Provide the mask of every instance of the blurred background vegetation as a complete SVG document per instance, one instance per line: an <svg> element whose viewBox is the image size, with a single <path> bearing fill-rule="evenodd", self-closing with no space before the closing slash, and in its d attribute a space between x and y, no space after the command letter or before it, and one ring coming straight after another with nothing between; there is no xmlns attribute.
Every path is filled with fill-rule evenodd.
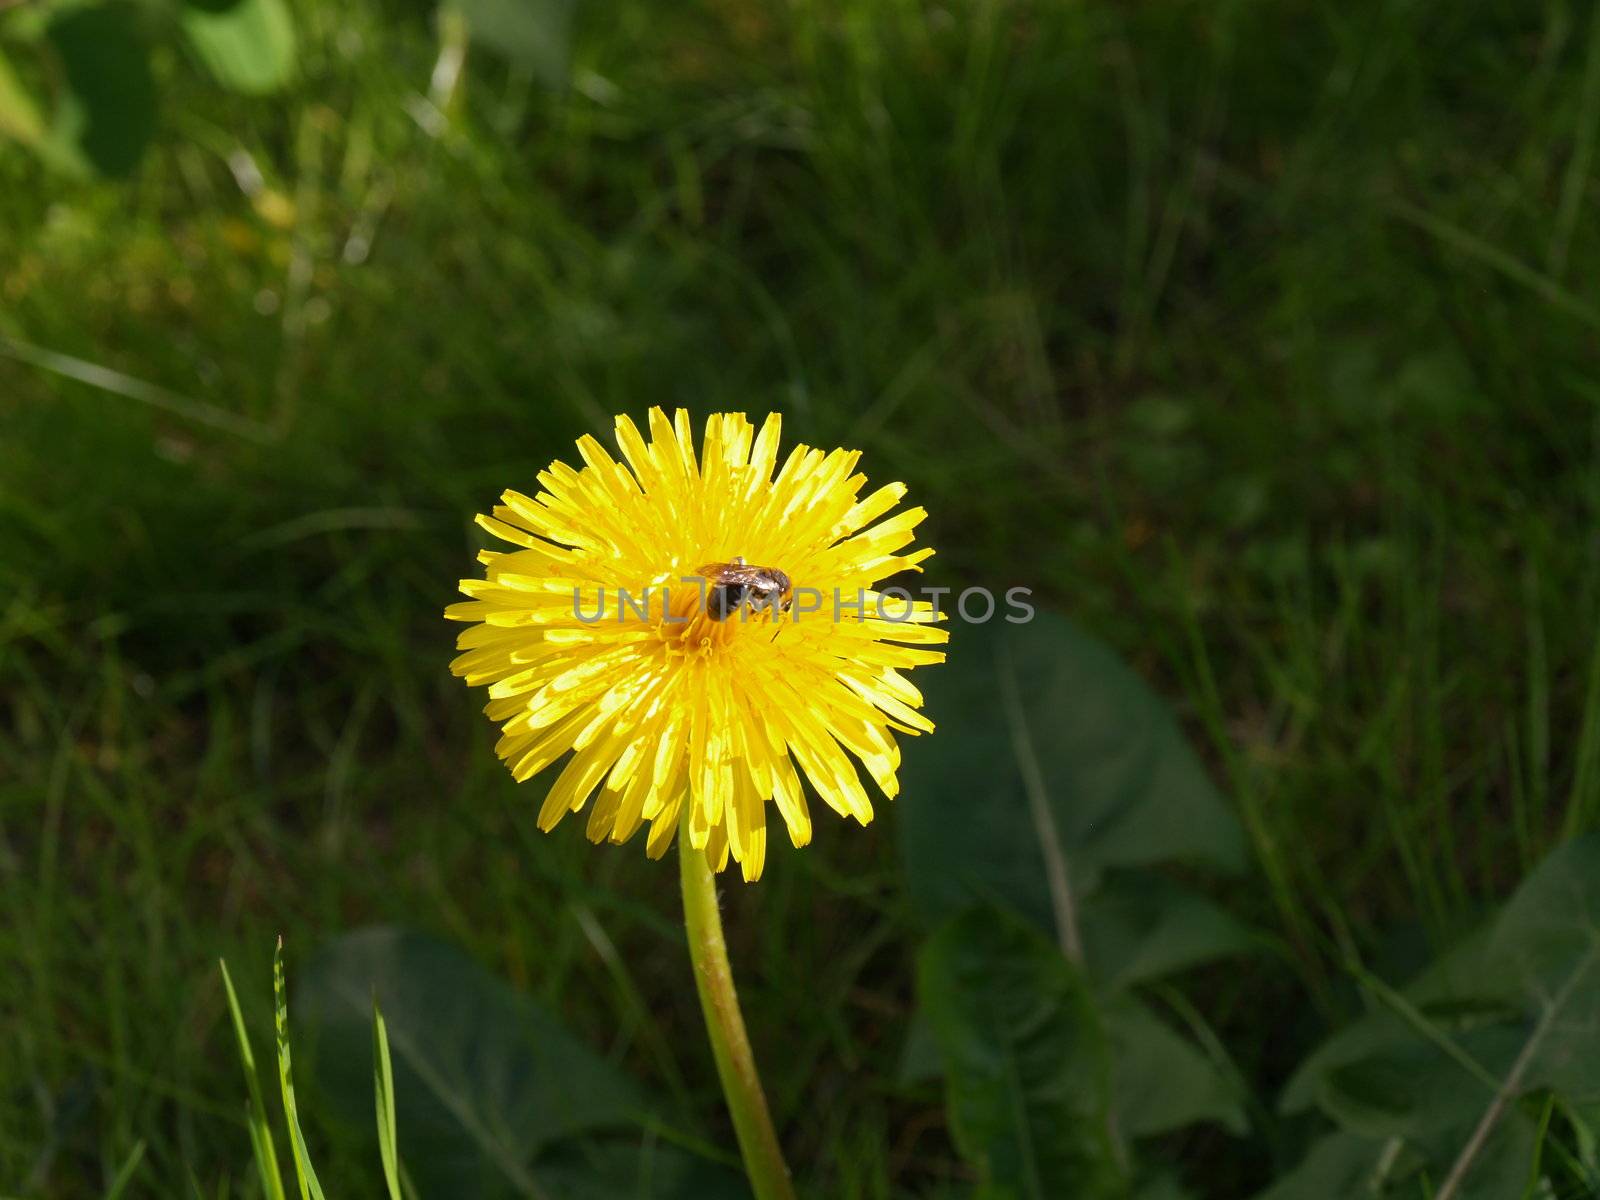
<svg viewBox="0 0 1600 1200"><path fill-rule="evenodd" d="M1222 3L834 0L566 6L562 0L175 3L27 0L0 7L0 875L0 1194L100 1196L142 1142L130 1195L252 1193L237 1061L215 959L225 954L260 1034L276 933L294 962L340 931L391 922L441 936L559 1016L592 1051L699 1116L708 1146L730 1147L681 944L672 870L531 822L539 787L516 787L492 755L490 727L446 668L454 633L439 617L480 542L470 518L621 411L784 411L788 437L861 447L873 481L904 480L930 512L931 583L1026 587L1108 643L1169 703L1249 837L1250 869L1210 889L1274 948L1187 980L1254 1097L1250 1141L1199 1124L1158 1147L1197 1196L1251 1195L1305 1145L1273 1102L1310 1046L1363 1009L1350 961L1400 980L1503 897L1552 846L1600 815L1600 201L1592 194L1600 89L1600 16L1592 5L1228 0ZM728 885L727 922L753 1034L791 1161L811 1196L951 1195L973 1177L953 1148L938 1084L904 1072L918 938L896 835L910 792L864 832L821 821L813 850L776 849L759 886ZM343 1195L377 1194L375 1159L308 1100L301 1107L324 1174Z"/></svg>

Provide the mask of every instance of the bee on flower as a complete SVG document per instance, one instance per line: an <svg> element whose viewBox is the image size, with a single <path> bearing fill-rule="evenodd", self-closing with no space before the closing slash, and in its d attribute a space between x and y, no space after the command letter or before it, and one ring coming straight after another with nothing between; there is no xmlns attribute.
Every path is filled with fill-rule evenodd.
<svg viewBox="0 0 1600 1200"><path fill-rule="evenodd" d="M866 824L874 810L856 763L886 799L898 794L896 735L931 731L907 670L942 661L946 633L932 604L883 598L873 585L923 562L933 550L911 548L924 509L895 511L906 491L898 482L867 492L856 451L794 447L779 461L780 417L772 413L758 429L742 414L710 415L697 456L689 414L650 410L647 440L627 416L614 421L619 463L591 436L578 440L581 470L557 461L537 477L540 489L532 498L511 490L479 524L514 549L480 554L486 577L461 581L467 600L448 607L447 618L467 622L452 669L471 686L488 686L487 715L503 727L496 750L520 782L569 755L542 803L537 822L545 831L588 804L588 837L623 843L648 823L648 854L663 855L678 828L720 871L732 856L748 881L760 877L766 855L769 803L775 806L794 846L809 842L813 824L801 778L834 811Z"/></svg>

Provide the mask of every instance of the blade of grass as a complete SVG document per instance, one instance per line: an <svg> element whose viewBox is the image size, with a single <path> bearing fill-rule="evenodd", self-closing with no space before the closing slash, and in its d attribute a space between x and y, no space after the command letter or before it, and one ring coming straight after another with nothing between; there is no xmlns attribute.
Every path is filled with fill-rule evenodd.
<svg viewBox="0 0 1600 1200"><path fill-rule="evenodd" d="M194 1200L208 1200L208 1195L205 1189L201 1184L194 1165L191 1163L186 1165L185 1169L188 1186L188 1195L192 1196ZM230 1185L228 1176L224 1174L218 1181L214 1195L216 1200L227 1200Z"/></svg>
<svg viewBox="0 0 1600 1200"><path fill-rule="evenodd" d="M293 1086L287 1005L282 956L283 942L280 934L275 951L273 971L278 1070L283 1106L290 1135L292 1152L301 1200L326 1200L310 1160L299 1121Z"/></svg>
<svg viewBox="0 0 1600 1200"><path fill-rule="evenodd" d="M146 1142L141 1139L136 1144L126 1160L118 1171L106 1193L105 1200L118 1200L123 1195L142 1161L146 1151Z"/></svg>
<svg viewBox="0 0 1600 1200"><path fill-rule="evenodd" d="M1498 272L1503 276L1537 295L1552 307L1573 317L1592 327L1600 325L1600 310L1510 253L1422 208L1400 199L1392 199L1387 206L1395 215L1470 258Z"/></svg>
<svg viewBox="0 0 1600 1200"><path fill-rule="evenodd" d="M261 1176L264 1195L270 1200L286 1200L274 1142L268 1121L255 1062L236 993L225 960L218 960L248 1088L247 1125L257 1166Z"/></svg>
<svg viewBox="0 0 1600 1200"><path fill-rule="evenodd" d="M271 440L270 432L256 422L205 402L196 400L96 363L7 337L0 337L0 355L144 404L182 419L230 433L252 442L265 443Z"/></svg>
<svg viewBox="0 0 1600 1200"><path fill-rule="evenodd" d="M1583 711L1577 743L1574 776L1567 804L1563 832L1565 838L1574 838L1588 826L1596 807L1595 800L1597 778L1600 774L1600 637L1597 637L1591 656Z"/></svg>
<svg viewBox="0 0 1600 1200"><path fill-rule="evenodd" d="M1543 1152L1549 1132L1551 1120L1556 1106L1556 1097L1552 1095L1547 1097L1543 1106L1534 1140L1534 1150L1529 1168L1528 1177L1522 1193L1521 1200L1534 1200L1540 1193L1540 1187L1543 1176Z"/></svg>
<svg viewBox="0 0 1600 1200"><path fill-rule="evenodd" d="M1539 576L1531 560L1524 568L1524 593L1527 612L1526 624L1527 658L1526 736L1528 776L1527 783L1531 837L1537 838L1544 835L1548 821L1548 803L1550 768L1550 672L1546 633L1542 617Z"/></svg>
<svg viewBox="0 0 1600 1200"><path fill-rule="evenodd" d="M398 1165L397 1136L392 1067L386 1025L375 996L373 1002L374 1059L374 1081L378 1135L385 1180L390 1200L401 1200Z"/></svg>
<svg viewBox="0 0 1600 1200"><path fill-rule="evenodd" d="M1563 182L1562 193L1547 259L1550 275L1558 281L1565 274L1573 235L1589 178L1597 125L1600 120L1600 10L1597 10L1592 21L1572 153Z"/></svg>

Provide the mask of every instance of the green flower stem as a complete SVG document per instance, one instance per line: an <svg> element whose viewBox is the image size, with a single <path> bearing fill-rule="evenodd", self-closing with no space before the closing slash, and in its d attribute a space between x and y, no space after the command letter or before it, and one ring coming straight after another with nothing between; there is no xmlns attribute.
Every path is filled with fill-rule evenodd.
<svg viewBox="0 0 1600 1200"><path fill-rule="evenodd" d="M685 921L689 950L706 1025L724 1094L733 1122L746 1170L757 1200L794 1200L795 1192L772 1122L746 1032L727 955L713 873L704 852L691 847L686 826L678 833Z"/></svg>

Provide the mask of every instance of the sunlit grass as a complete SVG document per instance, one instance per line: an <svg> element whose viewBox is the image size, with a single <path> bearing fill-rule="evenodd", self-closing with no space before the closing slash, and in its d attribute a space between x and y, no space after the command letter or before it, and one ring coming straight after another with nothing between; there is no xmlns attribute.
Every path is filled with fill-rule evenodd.
<svg viewBox="0 0 1600 1200"><path fill-rule="evenodd" d="M273 1132L273 1121L265 1104L250 1038L225 960L219 963L248 1093L247 1122L251 1150L266 1200L288 1200ZM291 1065L292 1061L282 942L280 937L273 962L275 1052L284 1126L289 1142L299 1200L324 1200L324 1191L314 1168L300 1121ZM392 1065L385 1023L375 1000L373 1006L373 1076L377 1131L384 1183L390 1200L401 1200L400 1167Z"/></svg>

